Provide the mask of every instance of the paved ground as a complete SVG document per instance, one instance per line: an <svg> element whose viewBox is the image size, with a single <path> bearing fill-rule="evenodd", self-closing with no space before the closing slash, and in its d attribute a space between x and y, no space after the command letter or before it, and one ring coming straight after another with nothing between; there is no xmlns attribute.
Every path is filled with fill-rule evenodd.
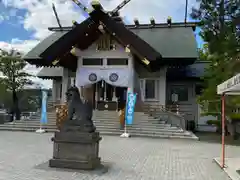
<svg viewBox="0 0 240 180"><path fill-rule="evenodd" d="M138 138L126 139L122 139L118 137L104 137L101 143L100 152L102 159L109 167L108 172L104 174L96 172L92 174L87 172L62 171L47 168L46 162L52 157L52 144L50 140L52 134L43 134L16 132L6 132L0 131L0 180L124 180L199 180L229 180L226 174L213 162L213 158L219 156L220 152L220 145L203 142L182 140L152 139L144 139ZM232 157L240 155L240 147L234 146L228 146L227 149L228 156Z"/></svg>
<svg viewBox="0 0 240 180"><path fill-rule="evenodd" d="M224 170L232 180L240 180L240 174L236 171L239 171L240 163L240 158L236 158L236 157L234 158L226 158L225 161L225 166ZM216 163L220 166L222 165L222 159L220 158L215 158Z"/></svg>

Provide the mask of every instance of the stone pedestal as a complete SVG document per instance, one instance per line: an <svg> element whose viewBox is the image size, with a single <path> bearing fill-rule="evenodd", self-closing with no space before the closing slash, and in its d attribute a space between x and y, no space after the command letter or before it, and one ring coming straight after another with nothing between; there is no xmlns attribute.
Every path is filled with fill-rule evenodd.
<svg viewBox="0 0 240 180"><path fill-rule="evenodd" d="M62 168L79 169L84 170L93 170L98 167L100 166L100 158L98 157L99 151L99 142L101 139L98 132L94 132L90 133L86 132L68 131L61 131L60 129L60 132L56 132L52 140L54 142L53 157L49 162L49 166L51 167Z"/></svg>

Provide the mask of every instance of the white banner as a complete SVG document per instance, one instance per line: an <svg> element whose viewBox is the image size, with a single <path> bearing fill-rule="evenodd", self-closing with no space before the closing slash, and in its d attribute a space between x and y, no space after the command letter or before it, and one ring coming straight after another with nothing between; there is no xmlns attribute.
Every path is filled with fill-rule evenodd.
<svg viewBox="0 0 240 180"><path fill-rule="evenodd" d="M76 75L76 86L79 87L86 86L92 84L93 84L102 80L106 81L105 82L114 86L123 87L129 87L130 83L133 78L132 72L127 68L96 68L82 67L78 69Z"/></svg>

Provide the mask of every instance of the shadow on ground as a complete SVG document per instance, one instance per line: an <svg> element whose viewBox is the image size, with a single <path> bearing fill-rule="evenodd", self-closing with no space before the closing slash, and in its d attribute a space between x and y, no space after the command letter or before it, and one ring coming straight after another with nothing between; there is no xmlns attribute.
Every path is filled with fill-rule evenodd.
<svg viewBox="0 0 240 180"><path fill-rule="evenodd" d="M221 134L208 132L197 132L194 134L198 137L201 142L214 143L220 144L222 143L222 139ZM237 140L232 140L234 139L230 136L225 136L225 144L230 145L236 146L240 146L240 138Z"/></svg>
<svg viewBox="0 0 240 180"><path fill-rule="evenodd" d="M35 166L36 169L47 171L58 171L63 172L61 171L72 172L76 172L85 173L89 174L102 175L108 172L112 165L109 163L103 163L97 168L93 170L79 170L75 169L59 168L53 168L49 167L49 163L48 161L43 163L42 163Z"/></svg>

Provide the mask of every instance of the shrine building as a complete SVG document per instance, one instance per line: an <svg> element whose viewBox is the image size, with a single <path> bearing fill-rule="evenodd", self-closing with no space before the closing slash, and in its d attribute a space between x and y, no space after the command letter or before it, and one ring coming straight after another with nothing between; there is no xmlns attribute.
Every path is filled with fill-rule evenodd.
<svg viewBox="0 0 240 180"><path fill-rule="evenodd" d="M200 76L202 76L205 63L198 61L198 50L194 32L196 27L195 23L173 23L171 19L166 19L166 23L158 24L154 19L150 19L149 24L141 24L136 18L133 25L125 25L119 16L108 16L102 9L95 8L90 14L89 18L79 24L74 22L72 27L48 27L52 34L45 39L25 55L24 59L30 63L42 68L38 75L40 78L53 80L52 91L52 99L56 104L65 102L66 98L65 94L68 88L72 85L76 85L79 89L82 97L92 101L95 109L100 110L115 111L124 107L126 102L126 91L136 92L138 97L136 111L141 111L141 104L157 104L163 108L173 107L176 103L185 114L185 118L191 120L196 120L198 116L198 105L196 101L196 96L201 83ZM177 99L173 99L173 94L177 95Z"/></svg>

